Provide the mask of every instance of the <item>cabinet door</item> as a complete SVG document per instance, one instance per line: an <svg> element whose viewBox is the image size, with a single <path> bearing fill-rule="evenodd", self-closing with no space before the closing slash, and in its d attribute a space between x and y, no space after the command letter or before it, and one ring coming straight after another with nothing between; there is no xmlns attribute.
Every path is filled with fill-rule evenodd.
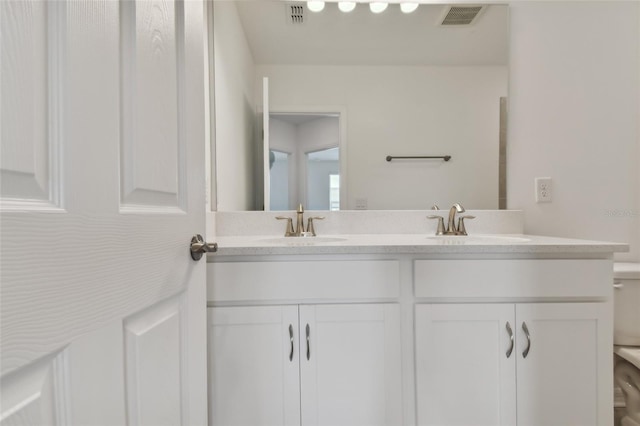
<svg viewBox="0 0 640 426"><path fill-rule="evenodd" d="M558 303L554 304L518 304L516 309L517 327L517 402L518 426L557 426L576 425L584 426L610 424L613 418L612 387L612 330L611 309L608 303ZM528 328L529 339L523 329L523 323ZM528 346L529 350L526 357L522 354Z"/></svg>
<svg viewBox="0 0 640 426"><path fill-rule="evenodd" d="M270 306L265 307L229 307L209 308L209 424L225 426L240 425L253 426L300 425L300 408L298 338L298 306Z"/></svg>
<svg viewBox="0 0 640 426"><path fill-rule="evenodd" d="M300 306L300 331L302 424L306 426L316 425L347 426L402 425L401 386L401 364L399 306L394 304L352 304L346 305Z"/></svg>
<svg viewBox="0 0 640 426"><path fill-rule="evenodd" d="M511 336L515 334L515 307L511 304L441 304L435 305L417 305L415 312L416 354L417 424L442 426L459 425L514 425L516 417L515 384L515 349L507 356L512 343ZM507 323L511 329L511 334L507 328Z"/></svg>

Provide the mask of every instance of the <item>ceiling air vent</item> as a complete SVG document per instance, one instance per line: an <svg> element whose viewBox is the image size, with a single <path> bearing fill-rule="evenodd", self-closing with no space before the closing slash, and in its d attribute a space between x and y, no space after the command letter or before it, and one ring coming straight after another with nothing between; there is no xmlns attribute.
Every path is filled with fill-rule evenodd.
<svg viewBox="0 0 640 426"><path fill-rule="evenodd" d="M478 16L485 6L450 6L445 12L444 17L442 20L441 25L471 25Z"/></svg>
<svg viewBox="0 0 640 426"><path fill-rule="evenodd" d="M290 24L294 24L296 25L304 23L304 14L305 8L303 3L286 3L285 7L287 22Z"/></svg>

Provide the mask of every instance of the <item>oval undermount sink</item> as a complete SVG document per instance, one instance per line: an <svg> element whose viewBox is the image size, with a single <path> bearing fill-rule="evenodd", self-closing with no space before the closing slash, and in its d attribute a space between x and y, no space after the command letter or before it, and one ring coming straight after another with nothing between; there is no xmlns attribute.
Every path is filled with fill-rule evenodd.
<svg viewBox="0 0 640 426"><path fill-rule="evenodd" d="M346 241L346 238L330 237L277 237L275 238L270 238L262 239L261 242L272 244L292 245L299 246L314 245L334 243L342 242Z"/></svg>
<svg viewBox="0 0 640 426"><path fill-rule="evenodd" d="M444 244L505 244L524 243L532 241L528 238L511 236L491 235L469 235L465 236L445 235L439 235L437 236L430 236L426 238L436 241L439 241Z"/></svg>

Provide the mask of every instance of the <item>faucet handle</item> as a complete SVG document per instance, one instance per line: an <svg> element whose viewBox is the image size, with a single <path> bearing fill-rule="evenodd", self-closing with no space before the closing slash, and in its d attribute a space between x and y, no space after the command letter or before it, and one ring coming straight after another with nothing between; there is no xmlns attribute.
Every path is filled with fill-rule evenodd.
<svg viewBox="0 0 640 426"><path fill-rule="evenodd" d="M278 220L287 220L286 230L285 233L285 237L289 237L295 235L295 231L294 231L292 222L292 218L288 217L278 216L275 218Z"/></svg>
<svg viewBox="0 0 640 426"><path fill-rule="evenodd" d="M432 205L431 210L440 210L439 206L437 204L433 204L433 207Z"/></svg>
<svg viewBox="0 0 640 426"><path fill-rule="evenodd" d="M466 231L464 223L464 219L475 219L475 216L469 215L464 215L466 216L459 217L458 221L457 232L458 235L468 235Z"/></svg>
<svg viewBox="0 0 640 426"><path fill-rule="evenodd" d="M430 215L426 217L429 219L438 219L438 225L436 233L436 235L444 235L445 231L444 226L444 217L437 215Z"/></svg>
<svg viewBox="0 0 640 426"><path fill-rule="evenodd" d="M319 217L312 217L308 218L307 228L306 231L307 233L311 233L311 235L315 237L316 235L313 223L314 220L324 220L325 218L326 217L322 217L318 216Z"/></svg>

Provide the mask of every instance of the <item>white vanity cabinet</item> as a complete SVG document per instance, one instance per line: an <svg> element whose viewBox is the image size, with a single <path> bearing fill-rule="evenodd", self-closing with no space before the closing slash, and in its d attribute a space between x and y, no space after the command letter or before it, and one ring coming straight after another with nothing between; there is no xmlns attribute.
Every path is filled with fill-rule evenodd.
<svg viewBox="0 0 640 426"><path fill-rule="evenodd" d="M419 425L474 425L481 426L516 425L516 412L515 347L509 359L505 355L511 343L505 329L507 321L514 327L514 305L470 304L420 304L415 307L417 419Z"/></svg>
<svg viewBox="0 0 640 426"><path fill-rule="evenodd" d="M604 426L612 423L612 260L606 252L580 258L571 253L560 259L541 254L458 254L422 253L282 255L213 257L208 266L209 341L209 416L211 425L300 425L304 426L363 425L409 426L415 425Z"/></svg>
<svg viewBox="0 0 640 426"><path fill-rule="evenodd" d="M608 423L598 410L602 402L598 387L599 367L598 356L606 356L606 328L610 323L607 318L605 305L601 303L533 303L529 304L423 304L416 306L416 365L418 425L506 425L531 426L550 425L603 425Z"/></svg>
<svg viewBox="0 0 640 426"><path fill-rule="evenodd" d="M209 425L300 425L299 350L297 346L298 312L297 306L253 306L249 307L217 307L208 309ZM295 349L291 349L289 327L291 327L291 335L295 335Z"/></svg>
<svg viewBox="0 0 640 426"><path fill-rule="evenodd" d="M605 384L610 376L611 340L611 305L606 300L611 287L606 285L610 262L597 260L524 260L444 261L415 261L416 294L440 303L417 303L415 310L417 421L418 425L516 425L520 426L607 425L612 421L610 391ZM483 303L486 299L468 299L469 294L484 292L500 303ZM512 299L532 300L532 303L508 303Z"/></svg>
<svg viewBox="0 0 640 426"><path fill-rule="evenodd" d="M387 299L389 294L397 296L398 274L397 262L357 262L254 262L220 263L212 267L218 299L210 299L209 316L209 416L211 425L273 426L278 425L402 425L400 308L397 303L382 303L371 299ZM350 279L363 274L368 278L355 284L340 276L342 271ZM359 286L370 287L369 292L359 293ZM300 287L307 287L307 297L299 293ZM299 290L289 291L289 285L297 285ZM227 306L215 306L223 300ZM243 297L252 294L252 301ZM241 288L253 289L246 293Z"/></svg>

